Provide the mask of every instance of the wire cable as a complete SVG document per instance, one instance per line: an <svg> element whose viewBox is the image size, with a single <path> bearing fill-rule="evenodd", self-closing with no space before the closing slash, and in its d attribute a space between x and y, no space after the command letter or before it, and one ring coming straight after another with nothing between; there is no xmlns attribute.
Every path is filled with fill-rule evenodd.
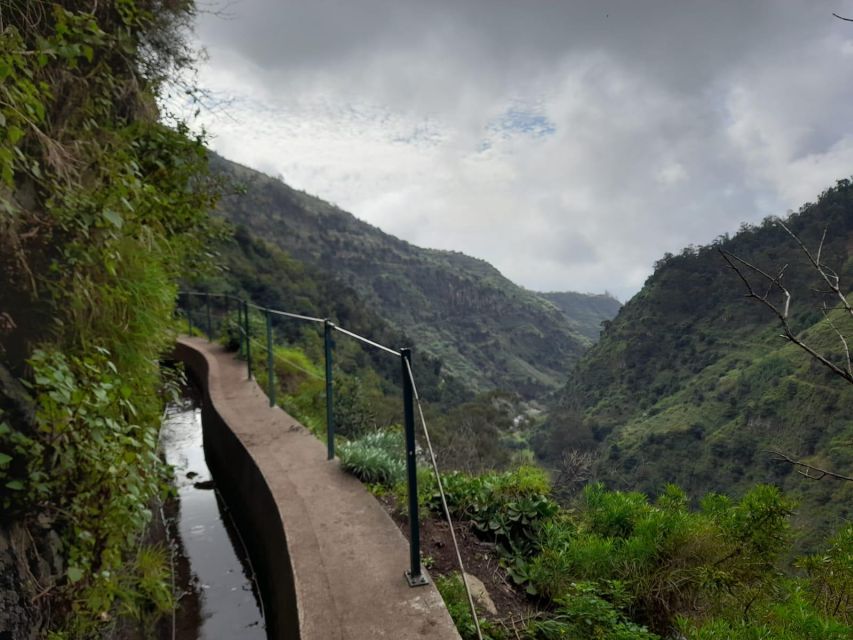
<svg viewBox="0 0 853 640"><path fill-rule="evenodd" d="M323 380L324 377L301 366L292 361L287 359L273 351L273 357L316 379ZM262 342L256 338L250 338L252 342L258 345L263 350L268 352L267 346Z"/></svg>
<svg viewBox="0 0 853 640"><path fill-rule="evenodd" d="M364 343L389 353L397 357L400 357L400 353L390 348L368 339L364 337L333 324L334 329Z"/></svg>
<svg viewBox="0 0 853 640"><path fill-rule="evenodd" d="M276 315L319 323L324 323L326 319L319 318L303 315L287 312L271 309L265 309L270 313Z"/></svg>
<svg viewBox="0 0 853 640"><path fill-rule="evenodd" d="M416 401L421 422L440 496L445 515L447 520L463 583L467 596L470 609L476 629L478 639L483 640L478 617L462 560L445 495L437 465L422 407L409 360L404 358L411 383L414 397Z"/></svg>

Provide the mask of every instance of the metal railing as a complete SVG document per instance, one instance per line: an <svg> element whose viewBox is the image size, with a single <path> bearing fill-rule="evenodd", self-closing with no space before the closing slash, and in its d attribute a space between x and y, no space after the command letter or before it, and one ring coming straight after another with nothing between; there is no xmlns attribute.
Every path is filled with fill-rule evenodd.
<svg viewBox="0 0 853 640"><path fill-rule="evenodd" d="M270 406L276 406L276 388L274 370L275 352L274 347L273 317L323 324L327 457L331 461L335 455L335 441L333 361L334 341L332 332L338 332L371 347L400 359L401 369L408 494L410 566L405 575L410 586L420 586L428 583L421 564L416 455L414 378L412 373L411 350L407 348L396 350L336 325L327 318L321 318L264 307L233 295L210 292L186 291L179 293L185 304L178 304L185 312L189 336L193 334L194 321L193 312L201 312L204 319L204 327L194 325L204 332L210 342L214 340L211 300L221 300L226 320L238 330L240 338L239 353L246 359L248 380L253 378L252 341L266 351L267 391ZM250 308L262 313L265 320L265 344L253 338L249 314ZM192 301L195 297L203 300L203 309L193 308ZM232 302L235 306L237 320L233 322L230 317Z"/></svg>

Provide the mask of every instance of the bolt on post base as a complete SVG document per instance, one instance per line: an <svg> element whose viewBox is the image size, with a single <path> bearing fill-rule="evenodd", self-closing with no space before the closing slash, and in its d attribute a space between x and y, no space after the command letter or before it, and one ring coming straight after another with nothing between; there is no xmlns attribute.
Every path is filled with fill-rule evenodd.
<svg viewBox="0 0 853 640"><path fill-rule="evenodd" d="M424 586L429 584L429 581L423 573L418 573L417 575L413 575L411 571L406 571L405 576L409 586L412 587Z"/></svg>

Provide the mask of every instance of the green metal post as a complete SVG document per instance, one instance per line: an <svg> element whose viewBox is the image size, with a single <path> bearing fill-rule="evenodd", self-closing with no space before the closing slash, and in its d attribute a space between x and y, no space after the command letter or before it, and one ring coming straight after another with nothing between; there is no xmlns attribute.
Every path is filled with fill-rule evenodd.
<svg viewBox="0 0 853 640"><path fill-rule="evenodd" d="M411 349L405 348L400 350L402 371L404 410L404 420L406 447L406 456L408 483L408 510L410 530L410 570L405 573L406 578L410 587L422 586L428 583L421 570L420 553L420 536L418 502L416 456L416 445L414 427L414 415L413 388L409 371L411 364Z"/></svg>
<svg viewBox="0 0 853 640"><path fill-rule="evenodd" d="M248 379L252 380L252 369L251 346L250 326L249 317L249 312L248 301L243 301L244 311L244 328L246 352Z"/></svg>
<svg viewBox="0 0 853 640"><path fill-rule="evenodd" d="M334 344L332 338L333 323L326 319L324 325L325 378L327 431L327 460L333 460L335 453L335 444L334 439L335 433L333 407L333 370L332 351Z"/></svg>
<svg viewBox="0 0 853 640"><path fill-rule="evenodd" d="M210 294L205 292L206 306L206 312L207 330L208 342L212 341L212 332L211 315Z"/></svg>
<svg viewBox="0 0 853 640"><path fill-rule="evenodd" d="M275 383L274 360L272 328L272 315L269 309L266 309L266 322L267 344L267 366L268 388L269 407L275 406Z"/></svg>

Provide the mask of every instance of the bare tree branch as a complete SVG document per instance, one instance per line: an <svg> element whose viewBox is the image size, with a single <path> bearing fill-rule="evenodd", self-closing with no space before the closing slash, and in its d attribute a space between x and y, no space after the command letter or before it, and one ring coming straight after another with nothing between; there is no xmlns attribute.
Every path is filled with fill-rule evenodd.
<svg viewBox="0 0 853 640"><path fill-rule="evenodd" d="M799 237L790 230L783 222L779 221L778 224L795 240L807 257L817 272L829 287L831 292L835 294L840 300L842 308L846 309L849 315L853 318L853 306L848 302L847 297L841 289L840 282L840 278L836 272L822 263L821 258L822 251L827 232L825 227L823 233L816 257L814 257Z"/></svg>
<svg viewBox="0 0 853 640"><path fill-rule="evenodd" d="M781 337L796 345L833 372L853 385L853 366L848 355L846 368L842 368L818 352L804 341L795 333L790 325L789 318L791 295L787 288L782 284L781 279L788 265L780 271L779 276L773 276L754 265L723 249L719 249L720 253L731 268L735 271L747 288L747 297L754 299L772 311L777 317L782 327L783 332ZM744 269L756 274L768 283L767 291L762 295L757 293L753 285L745 274ZM784 297L784 307L781 308L770 299L770 295L775 289Z"/></svg>
<svg viewBox="0 0 853 640"><path fill-rule="evenodd" d="M754 299L772 311L778 319L783 331L781 337L796 345L835 374L853 385L853 362L847 337L841 331L830 316L833 311L838 311L853 318L853 308L841 287L840 276L831 268L823 263L823 253L827 232L825 227L815 255L810 251L799 237L779 220L778 225L796 242L820 277L829 288L819 292L833 295L840 300L840 305L831 309L824 302L822 311L828 325L836 335L841 343L846 365L842 368L818 352L797 335L790 326L789 317L791 294L781 281L788 266L783 267L778 276L773 276L754 265L722 249L719 250L723 258L743 282L747 290L747 297ZM809 479L818 480L827 477L848 481L853 481L852 477L805 463L777 450L770 451L779 460L793 465L798 473ZM747 274L756 275L768 285L763 295L758 293ZM784 297L784 308L770 298L775 290ZM853 20L835 16L841 19L853 22Z"/></svg>
<svg viewBox="0 0 853 640"><path fill-rule="evenodd" d="M853 481L853 477L847 476L806 463L800 460L793 459L788 455L777 450L769 450L770 453L777 457L777 460L786 462L794 466L798 473L809 479L815 480L819 480L825 477L829 477L847 481Z"/></svg>

